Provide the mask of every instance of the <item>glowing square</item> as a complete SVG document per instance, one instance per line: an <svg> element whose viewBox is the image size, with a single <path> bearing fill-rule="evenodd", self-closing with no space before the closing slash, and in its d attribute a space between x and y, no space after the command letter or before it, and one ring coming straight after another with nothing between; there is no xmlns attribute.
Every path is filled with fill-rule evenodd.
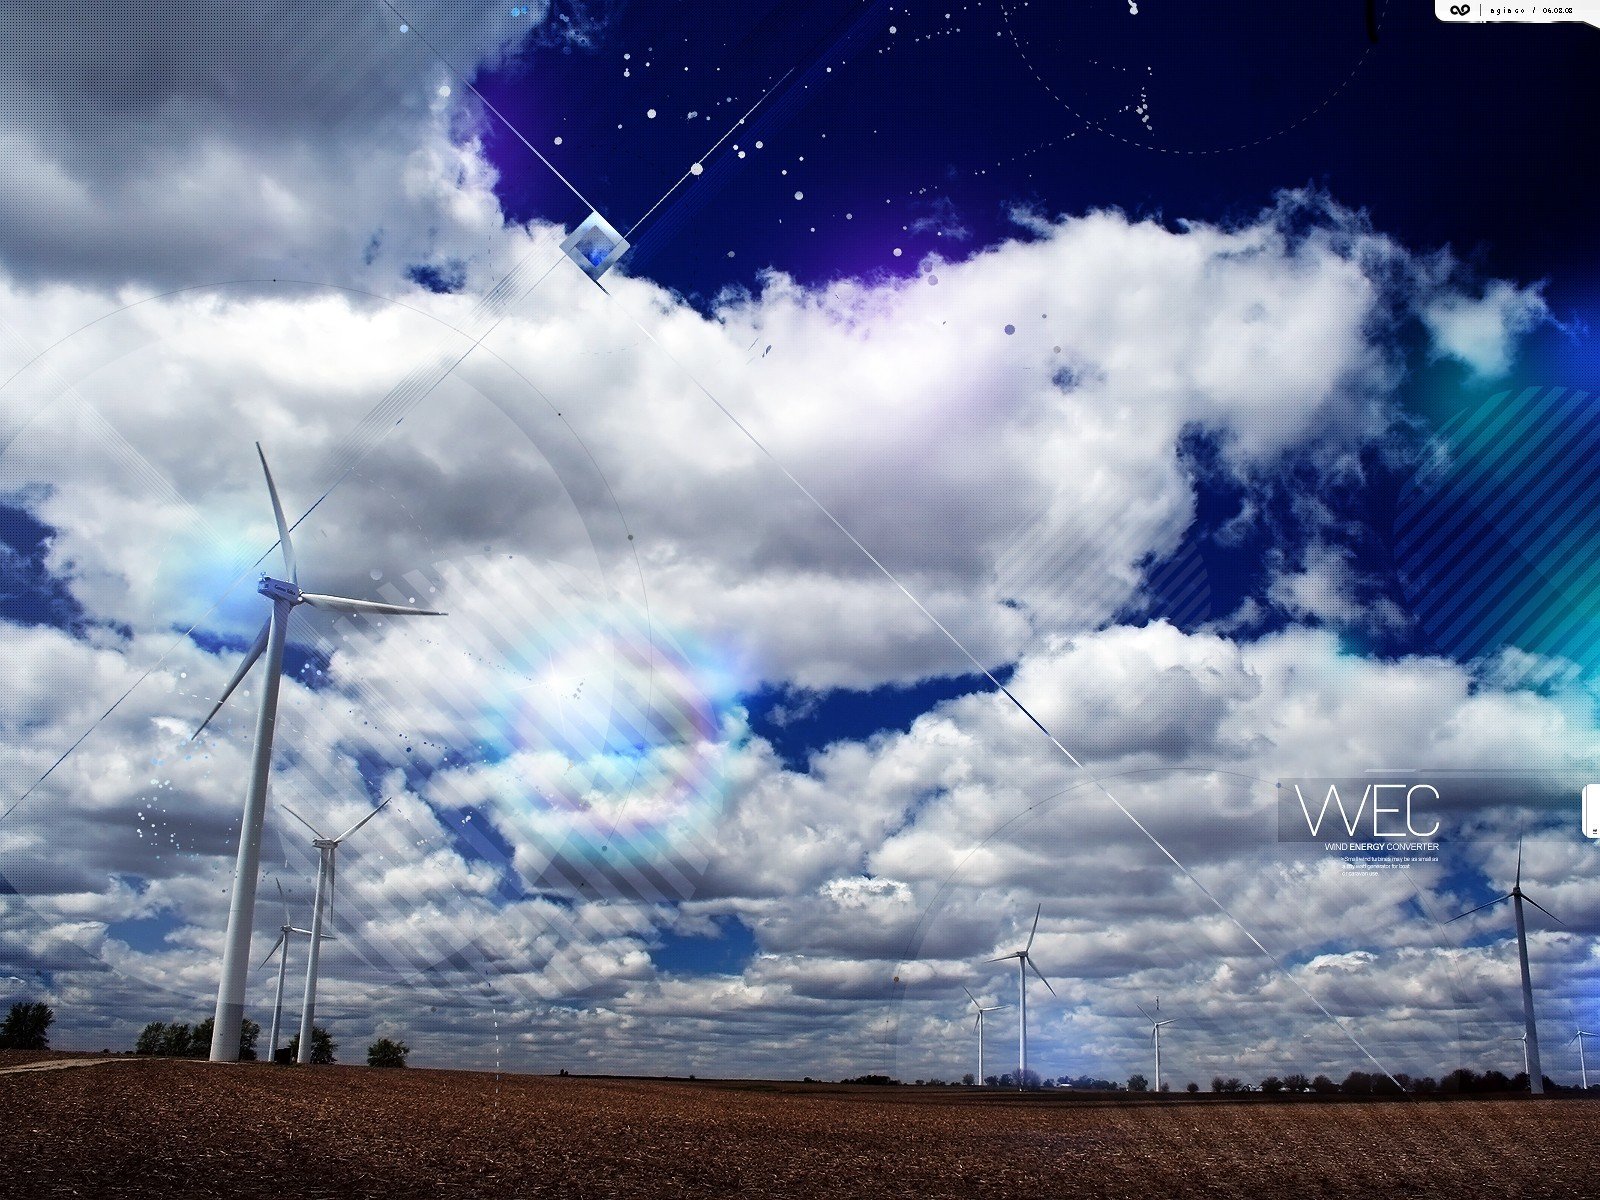
<svg viewBox="0 0 1600 1200"><path fill-rule="evenodd" d="M589 277L597 281L616 263L629 247L628 241L597 213L592 213L564 241L561 248Z"/></svg>

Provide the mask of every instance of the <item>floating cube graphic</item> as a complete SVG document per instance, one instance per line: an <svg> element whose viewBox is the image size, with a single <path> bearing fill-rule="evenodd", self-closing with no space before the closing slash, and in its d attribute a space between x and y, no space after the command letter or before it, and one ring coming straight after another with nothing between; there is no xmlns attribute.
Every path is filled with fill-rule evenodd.
<svg viewBox="0 0 1600 1200"><path fill-rule="evenodd" d="M588 276L597 281L616 263L629 247L628 241L597 213L593 213L564 240L561 248Z"/></svg>

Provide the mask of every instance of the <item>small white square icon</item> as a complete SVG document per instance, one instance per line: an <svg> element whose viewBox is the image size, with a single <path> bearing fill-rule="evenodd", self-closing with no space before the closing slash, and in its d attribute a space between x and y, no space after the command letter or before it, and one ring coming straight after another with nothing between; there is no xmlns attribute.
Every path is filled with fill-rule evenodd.
<svg viewBox="0 0 1600 1200"><path fill-rule="evenodd" d="M1600 839L1600 784L1589 784L1582 789L1582 831L1585 836L1594 839Z"/></svg>

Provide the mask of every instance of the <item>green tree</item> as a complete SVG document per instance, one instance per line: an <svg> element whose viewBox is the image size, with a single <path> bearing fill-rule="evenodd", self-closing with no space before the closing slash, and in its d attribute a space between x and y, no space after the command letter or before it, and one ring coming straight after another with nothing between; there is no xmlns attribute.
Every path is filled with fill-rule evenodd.
<svg viewBox="0 0 1600 1200"><path fill-rule="evenodd" d="M1191 1094L1199 1093L1199 1084L1191 1080L1186 1086L1186 1091Z"/></svg>
<svg viewBox="0 0 1600 1200"><path fill-rule="evenodd" d="M1276 1094L1284 1090L1285 1080L1275 1076L1270 1076L1260 1080L1260 1091L1264 1094Z"/></svg>
<svg viewBox="0 0 1600 1200"><path fill-rule="evenodd" d="M161 1055L166 1033L166 1023L157 1021L147 1024L140 1033L135 1045L135 1053L142 1055Z"/></svg>
<svg viewBox="0 0 1600 1200"><path fill-rule="evenodd" d="M1294 1073L1284 1077L1283 1082L1285 1089L1293 1093L1304 1093L1310 1089L1310 1081L1304 1074Z"/></svg>
<svg viewBox="0 0 1600 1200"><path fill-rule="evenodd" d="M190 1046L184 1053L190 1057L209 1058L214 1026L214 1017L209 1017L193 1027L190 1036ZM244 1017L241 1021L240 1050L239 1058L243 1061L255 1061L257 1057L257 1046L260 1034L260 1024Z"/></svg>
<svg viewBox="0 0 1600 1200"><path fill-rule="evenodd" d="M310 1060L313 1065L329 1065L336 1062L335 1054L337 1045L326 1030L320 1027L313 1027ZM298 1061L299 1037L298 1032L290 1039L288 1047L290 1061Z"/></svg>
<svg viewBox="0 0 1600 1200"><path fill-rule="evenodd" d="M369 1046L367 1053L367 1063L369 1067L392 1068L402 1068L407 1065L406 1061L410 1048L404 1043L385 1038L381 1038Z"/></svg>
<svg viewBox="0 0 1600 1200"><path fill-rule="evenodd" d="M167 1057L188 1057L192 1043L192 1027L186 1023L173 1022L163 1026L160 1043L155 1053Z"/></svg>
<svg viewBox="0 0 1600 1200"><path fill-rule="evenodd" d="M49 1049L48 1029L55 1019L55 1014L47 1004L40 1002L17 1002L12 1005L7 1016L0 1024L0 1049L41 1051Z"/></svg>
<svg viewBox="0 0 1600 1200"><path fill-rule="evenodd" d="M1134 1074L1128 1079L1127 1084L1128 1091L1132 1092L1141 1093L1148 1091L1149 1083L1148 1078L1141 1074Z"/></svg>

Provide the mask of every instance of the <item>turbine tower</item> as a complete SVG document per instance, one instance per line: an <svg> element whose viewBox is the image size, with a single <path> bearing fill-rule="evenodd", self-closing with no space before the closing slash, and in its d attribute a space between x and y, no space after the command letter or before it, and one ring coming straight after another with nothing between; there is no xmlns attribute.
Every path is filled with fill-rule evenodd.
<svg viewBox="0 0 1600 1200"><path fill-rule="evenodd" d="M984 1016L989 1013L1003 1010L1009 1006L1004 1004L984 1008L973 994L963 986L963 990L968 996L976 1012L975 1028L978 1034L978 1072L976 1078L978 1086L984 1086Z"/></svg>
<svg viewBox="0 0 1600 1200"><path fill-rule="evenodd" d="M292 935L311 936L311 931L295 927L291 922L286 899L280 881L275 880L283 912L283 921L278 939L260 965L264 967L282 949L277 976L274 1007L269 1040L269 1061L275 1061L281 1025L284 985Z"/></svg>
<svg viewBox="0 0 1600 1200"><path fill-rule="evenodd" d="M1159 996L1155 1003L1154 1015L1138 1006L1141 1013L1151 1025L1151 1034L1154 1046L1154 1091L1159 1094L1161 1090L1161 1060L1160 1031L1163 1026L1173 1023L1173 1019L1159 1020Z"/></svg>
<svg viewBox="0 0 1600 1200"><path fill-rule="evenodd" d="M310 1062L316 993L325 908L331 911L336 874L336 856L340 845L386 807L390 800L386 799L337 838L328 838L286 805L285 810L313 834L313 845L319 852L319 868L313 905L313 913L297 1055L297 1062L304 1065Z"/></svg>
<svg viewBox="0 0 1600 1200"><path fill-rule="evenodd" d="M272 604L271 614L212 709L190 740L200 735L254 665L265 654L266 664L256 725L251 772L246 790L209 1059L214 1062L237 1061L258 880L261 841L285 643L292 610L303 602L325 611L354 614L445 615L415 608L305 592L298 586L298 572L290 533L264 453L257 444L279 535L279 544L289 581L262 576L256 590Z"/></svg>
<svg viewBox="0 0 1600 1200"><path fill-rule="evenodd" d="M1520 965L1522 996L1525 1026L1525 1049L1531 1093L1536 1095L1543 1094L1543 1077L1533 1000L1523 905L1525 900L1560 924L1565 924L1523 891L1520 886L1522 859L1522 846L1519 839L1516 873L1513 889L1507 893L1458 915L1447 924L1488 908L1508 899L1512 899Z"/></svg>
<svg viewBox="0 0 1600 1200"><path fill-rule="evenodd" d="M1583 1038L1597 1036L1596 1034L1579 1029L1568 1044L1574 1041L1577 1043L1580 1063L1580 1076L1582 1088L1586 1094L1588 1089L1585 1053Z"/></svg>
<svg viewBox="0 0 1600 1200"><path fill-rule="evenodd" d="M1019 1064L1018 1085L1019 1091L1025 1087L1027 1068L1027 1010L1026 999L1027 971L1031 968L1054 996L1053 988L1031 959L1031 947L1035 938L1042 908L1042 903L1036 910L1036 915L1027 944L1021 949L987 961L991 963L1017 959L1019 972Z"/></svg>

